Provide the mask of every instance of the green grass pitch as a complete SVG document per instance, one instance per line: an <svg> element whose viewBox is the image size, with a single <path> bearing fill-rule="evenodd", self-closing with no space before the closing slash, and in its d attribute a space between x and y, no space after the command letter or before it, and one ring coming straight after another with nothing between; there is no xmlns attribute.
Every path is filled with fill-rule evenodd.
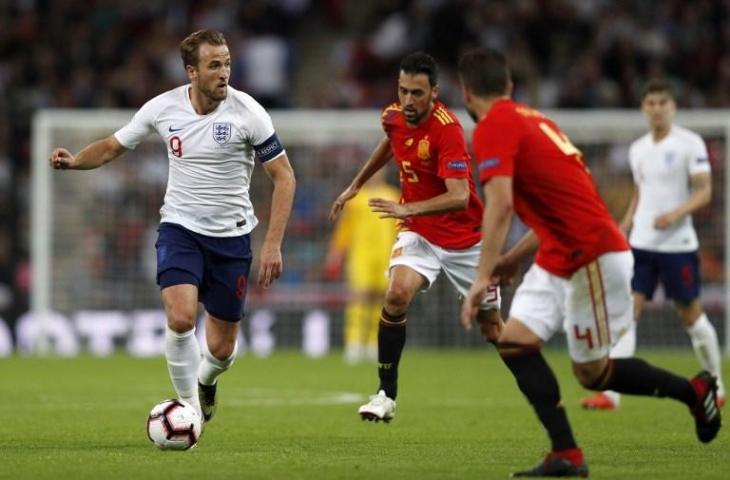
<svg viewBox="0 0 730 480"><path fill-rule="evenodd" d="M144 434L147 412L157 401L173 396L163 358L138 359L122 356L107 358L44 359L16 357L0 360L0 479L9 479L307 479L508 479L509 472L536 464L549 445L533 413L491 347L480 350L420 350L407 348L403 356L397 416L390 425L361 422L355 409L377 385L374 365L345 366L337 355L315 360L305 358L297 352L280 352L265 360L243 355L220 382L218 415L207 427L197 448L187 452L162 452L153 447ZM559 376L564 400L578 440L586 455L593 479L730 479L730 435L727 426L713 443L704 446L695 439L693 421L684 406L669 400L626 397L617 412L586 412L577 406L585 391L572 379L565 351L547 351L548 359ZM679 351L644 352L644 358L688 376L699 370L690 349Z"/></svg>

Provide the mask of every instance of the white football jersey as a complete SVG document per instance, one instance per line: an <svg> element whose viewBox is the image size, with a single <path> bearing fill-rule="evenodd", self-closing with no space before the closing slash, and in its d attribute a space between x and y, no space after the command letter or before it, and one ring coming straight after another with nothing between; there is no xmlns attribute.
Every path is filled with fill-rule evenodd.
<svg viewBox="0 0 730 480"><path fill-rule="evenodd" d="M634 181L638 187L639 197L629 241L631 246L639 249L662 252L690 252L698 249L698 240L693 225L691 215L687 215L667 230L660 230L653 227L656 217L676 208L687 200L691 194L691 177L696 174L710 171L707 148L699 135L683 127L673 125L669 134L656 144L653 140L651 133L647 133L632 144L629 151L629 158Z"/></svg>
<svg viewBox="0 0 730 480"><path fill-rule="evenodd" d="M212 112L206 115L196 114L189 97L190 85L185 85L161 94L144 104L129 123L114 134L116 138L126 149L134 149L150 132L155 131L165 140L169 162L169 177L164 203L161 209L161 222L175 223L201 234L218 237L239 236L250 232L258 223L249 196L249 187L256 157L264 163L283 154L284 150L276 135L270 116L252 97L228 86L226 99Z"/></svg>

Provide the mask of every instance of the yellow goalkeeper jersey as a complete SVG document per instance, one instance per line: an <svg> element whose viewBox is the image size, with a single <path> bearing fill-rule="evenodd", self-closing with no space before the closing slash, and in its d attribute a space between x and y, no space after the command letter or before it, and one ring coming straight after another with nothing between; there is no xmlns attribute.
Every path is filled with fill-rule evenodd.
<svg viewBox="0 0 730 480"><path fill-rule="evenodd" d="M391 249L397 234L397 221L393 219L380 219L378 213L373 213L368 205L369 198L381 198L397 202L401 199L399 189L387 184L371 186L366 185L361 188L357 196L348 202L343 210L340 220L333 235L332 246L347 255L347 265L346 272L348 281L354 288L385 288L387 281L385 273L388 267Z"/></svg>

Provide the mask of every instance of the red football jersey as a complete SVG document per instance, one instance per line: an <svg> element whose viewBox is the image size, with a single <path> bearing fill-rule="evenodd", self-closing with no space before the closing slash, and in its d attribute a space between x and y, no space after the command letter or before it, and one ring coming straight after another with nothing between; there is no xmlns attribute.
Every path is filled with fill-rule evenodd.
<svg viewBox="0 0 730 480"><path fill-rule="evenodd" d="M607 252L628 250L629 246L599 195L580 153L555 123L538 111L507 99L496 101L485 118L478 123L473 135L474 152L480 180L484 182L495 176L508 176L513 178L513 199L515 211L525 224L532 228L541 241L534 261L544 269L558 276L569 277L574 271Z"/></svg>
<svg viewBox="0 0 730 480"><path fill-rule="evenodd" d="M470 161L466 148L463 130L459 120L440 102L436 102L433 110L423 122L415 128L407 125L399 103L392 104L385 108L381 117L383 128L390 141L391 148L400 171L401 202L414 202L430 199L447 191L444 179L450 178L467 178L469 182L470 197L467 209L439 214L414 216L407 219L402 224L403 228L418 233L432 243L446 249L465 249L477 243L481 238L481 222L483 205L476 193Z"/></svg>

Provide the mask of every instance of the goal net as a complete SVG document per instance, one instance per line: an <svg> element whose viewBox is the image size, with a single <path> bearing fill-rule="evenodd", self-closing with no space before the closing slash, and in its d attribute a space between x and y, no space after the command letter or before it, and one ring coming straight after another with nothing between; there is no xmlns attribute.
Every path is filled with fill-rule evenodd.
<svg viewBox="0 0 730 480"><path fill-rule="evenodd" d="M89 346L104 352L129 341L147 320L159 328L163 319L155 275L155 238L167 177L167 159L163 142L154 135L113 163L92 171L52 171L46 159L54 146L64 146L74 153L87 144L114 132L131 118L133 111L103 110L48 110L37 112L33 125L32 226L32 309L16 326L19 348L49 347L43 340L56 335L50 346L71 342L70 352ZM327 215L331 203L350 180L381 136L378 111L273 111L273 122L286 148L297 175L297 193L284 247L284 277L269 290L249 289L244 330L254 341L255 327L267 330L269 347L301 345L306 335L318 334L325 345L340 346L342 339L343 309L348 297L346 284L326 280L322 268L332 232ZM713 198L711 206L694 215L701 244L702 298L707 312L726 348L730 345L725 294L728 196L725 187L725 170L729 159L730 111L689 111L678 114L677 123L700 133L708 144L713 170ZM583 152L600 191L615 217L622 216L633 188L627 157L629 143L645 132L645 123L639 111L550 111L545 113L554 118ZM445 280L439 279L429 292L418 296L410 311L409 345L436 346L481 345L477 334L463 332L458 321L459 300ZM659 293L657 300L646 309L638 330L639 347L689 346L689 342L671 305ZM259 166L252 181L251 197L261 223L253 235L254 259L266 228L272 185ZM473 124L463 112L458 112L469 136ZM505 313L513 292L505 291ZM89 333L89 329L105 328L106 334ZM390 171L391 181L397 182L395 171ZM519 226L513 226L513 237L519 234ZM141 352L158 352L152 346ZM251 274L255 278L257 267L256 261Z"/></svg>

